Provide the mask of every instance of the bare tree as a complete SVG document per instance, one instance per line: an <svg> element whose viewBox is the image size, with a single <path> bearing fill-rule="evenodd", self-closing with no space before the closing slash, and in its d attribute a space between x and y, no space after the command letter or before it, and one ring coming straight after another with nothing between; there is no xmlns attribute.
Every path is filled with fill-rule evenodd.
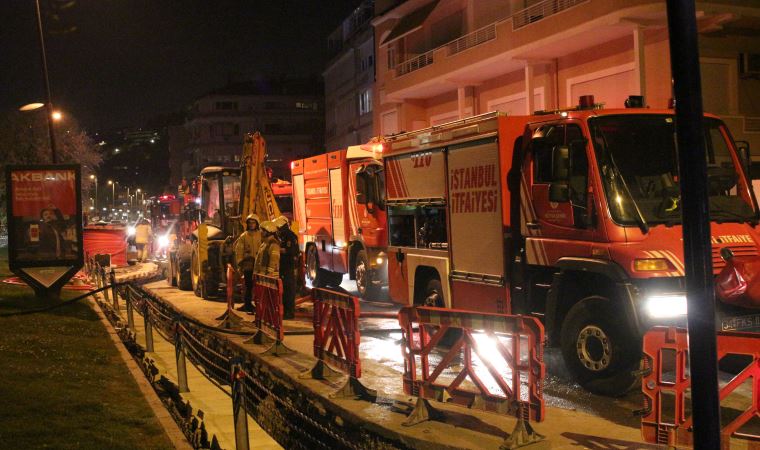
<svg viewBox="0 0 760 450"><path fill-rule="evenodd" d="M44 110L24 113L14 111L0 115L0 159L2 165L15 164L48 164L52 161ZM103 158L96 145L84 131L80 129L75 119L68 117L55 124L55 128L58 159L59 163L77 163L82 165L82 190L88 189L92 183L89 177L101 163ZM5 174L3 170L0 174L0 220L0 228L4 228L6 217L6 205Z"/></svg>

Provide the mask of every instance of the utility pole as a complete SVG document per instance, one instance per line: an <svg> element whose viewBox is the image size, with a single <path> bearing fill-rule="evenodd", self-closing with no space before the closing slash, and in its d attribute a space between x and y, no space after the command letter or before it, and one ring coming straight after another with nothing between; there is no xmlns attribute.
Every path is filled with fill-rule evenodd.
<svg viewBox="0 0 760 450"><path fill-rule="evenodd" d="M670 53L675 102L676 128L682 208L684 255L688 312L688 327L692 401L694 449L720 449L720 407L717 375L717 353L715 319L715 301L711 252L707 166L703 127L703 112L697 36L695 3L691 0L667 0L667 7Z"/></svg>
<svg viewBox="0 0 760 450"><path fill-rule="evenodd" d="M56 144L52 117L53 109L47 64L42 21L40 5L39 0L35 0L37 21L40 47L40 51L45 89L47 106L47 121L51 153L51 160L53 164L57 164Z"/></svg>

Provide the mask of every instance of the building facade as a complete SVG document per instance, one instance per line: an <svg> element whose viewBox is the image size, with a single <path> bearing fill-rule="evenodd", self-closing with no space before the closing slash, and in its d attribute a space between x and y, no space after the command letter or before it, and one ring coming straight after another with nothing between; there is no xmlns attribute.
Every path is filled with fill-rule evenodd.
<svg viewBox="0 0 760 450"><path fill-rule="evenodd" d="M322 103L321 84L312 80L294 80L278 79L253 82L232 83L203 95L193 102L185 128L189 134L186 155L192 162L191 172L196 176L203 167L212 165L235 166L239 164L245 133L260 131L267 143L268 156L267 163L277 177L289 177L289 162L311 154L316 150L324 148L324 116Z"/></svg>
<svg viewBox="0 0 760 450"><path fill-rule="evenodd" d="M406 1L376 0L374 18L377 66L374 118L376 133L389 134L417 129L496 110L522 115L538 110L566 108L577 105L580 95L592 95L607 108L620 108L629 95L643 95L647 106L666 109L672 96L666 9L663 0L410 0ZM705 111L720 115L728 124L735 138L750 141L755 149L760 148L760 38L760 4L751 0L713 0L697 2L700 56Z"/></svg>
<svg viewBox="0 0 760 450"><path fill-rule="evenodd" d="M375 51L374 32L371 22L374 12L374 0L365 0L341 24L328 38L330 60L323 74L325 86L325 134L326 146L328 150L341 148L366 142L373 136L373 112L375 73Z"/></svg>

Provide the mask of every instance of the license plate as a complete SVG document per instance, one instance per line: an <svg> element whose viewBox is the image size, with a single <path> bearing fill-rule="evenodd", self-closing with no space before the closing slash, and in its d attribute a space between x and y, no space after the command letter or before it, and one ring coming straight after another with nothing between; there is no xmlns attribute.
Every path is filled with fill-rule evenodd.
<svg viewBox="0 0 760 450"><path fill-rule="evenodd" d="M760 314L754 314L756 315L751 315L727 318L722 320L721 327L721 331L738 331L752 329L757 332L760 327Z"/></svg>

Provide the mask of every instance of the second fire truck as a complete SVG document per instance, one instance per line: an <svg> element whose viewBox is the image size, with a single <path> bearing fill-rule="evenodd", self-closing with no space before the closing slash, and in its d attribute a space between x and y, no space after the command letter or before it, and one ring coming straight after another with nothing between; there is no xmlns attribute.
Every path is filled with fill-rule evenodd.
<svg viewBox="0 0 760 450"><path fill-rule="evenodd" d="M328 274L349 274L349 278L356 281L356 286L362 298L376 298L380 289L387 283L387 240L385 198L385 176L381 158L382 142L371 142L366 145L352 147L291 162L292 173L294 216L295 222L299 224L299 238L305 257L307 279L317 284L325 280L317 279Z"/></svg>

